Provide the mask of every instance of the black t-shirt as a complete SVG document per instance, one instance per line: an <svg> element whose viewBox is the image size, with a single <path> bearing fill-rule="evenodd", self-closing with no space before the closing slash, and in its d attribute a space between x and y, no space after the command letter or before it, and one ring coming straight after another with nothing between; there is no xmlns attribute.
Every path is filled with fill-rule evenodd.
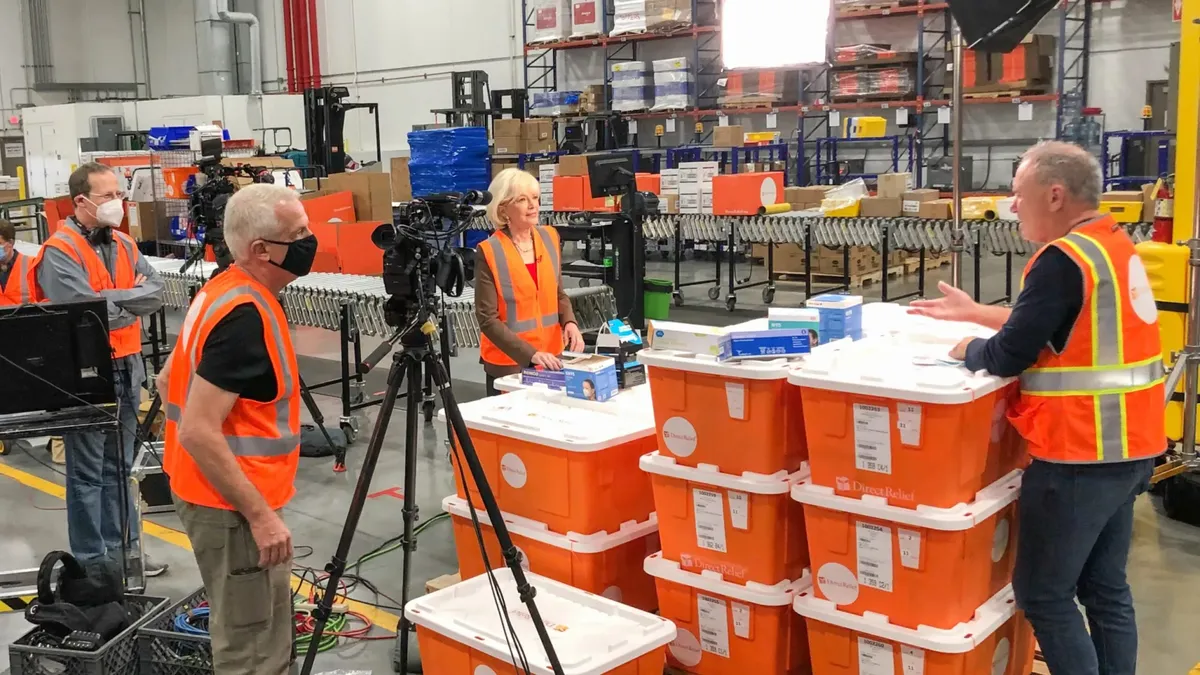
<svg viewBox="0 0 1200 675"><path fill-rule="evenodd" d="M263 320L258 310L253 304L242 304L231 311L212 329L203 348L197 374L205 380L223 390L254 401L267 402L274 400L278 391L275 372L266 346Z"/></svg>

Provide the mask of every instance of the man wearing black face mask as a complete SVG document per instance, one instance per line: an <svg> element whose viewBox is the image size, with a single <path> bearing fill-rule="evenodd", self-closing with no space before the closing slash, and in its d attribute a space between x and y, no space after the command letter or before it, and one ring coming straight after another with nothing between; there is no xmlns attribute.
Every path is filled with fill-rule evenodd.
<svg viewBox="0 0 1200 675"><path fill-rule="evenodd" d="M297 194L283 186L256 184L242 188L229 200L225 213L225 237L235 262L204 286L193 301L158 386L165 395L167 418L163 468L170 478L176 509L191 542L209 601L214 672L220 675L281 675L287 671L291 653L293 620L290 585L291 535L280 514L293 495L299 452L300 392L296 359L283 310L276 297L286 285L310 271L318 247Z"/></svg>
<svg viewBox="0 0 1200 675"><path fill-rule="evenodd" d="M85 163L73 172L67 181L75 212L44 245L33 266L35 300L57 302L105 299L108 308L109 340L113 355L114 383L119 404L120 430L113 432L84 432L65 435L67 529L72 554L82 562L119 559L122 534L119 475L128 475L135 455L134 440L141 389L146 378L142 354L140 318L154 313L162 306L164 285L155 269L141 256L132 237L114 230L124 218L123 192L112 168L96 163ZM125 507L130 517L131 546L140 547L132 501ZM144 559L146 576L157 576L167 568ZM118 458L124 463L124 471L119 471Z"/></svg>

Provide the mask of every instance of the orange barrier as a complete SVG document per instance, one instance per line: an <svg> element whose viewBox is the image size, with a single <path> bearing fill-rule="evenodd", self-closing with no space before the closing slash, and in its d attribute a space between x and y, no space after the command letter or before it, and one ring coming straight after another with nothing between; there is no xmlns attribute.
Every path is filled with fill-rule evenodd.
<svg viewBox="0 0 1200 675"><path fill-rule="evenodd" d="M660 350L639 353L639 360L646 365L652 393L656 429L660 439L658 450L686 466L711 465L728 474L756 473L770 475L782 470L789 473L799 469L808 456L800 390L787 384L788 362L784 360L719 362L710 356Z"/></svg>
<svg viewBox="0 0 1200 675"><path fill-rule="evenodd" d="M834 495L834 490L803 482L792 489L792 497L803 504L816 597L835 603L838 609L852 614L885 616L894 625L907 628L922 626L946 630L970 619L975 610L1010 583L1016 555L1017 527L1017 501L1020 485L1020 472L1016 472L981 492L973 502L950 509L905 509L886 505L874 498L856 499Z"/></svg>
<svg viewBox="0 0 1200 675"><path fill-rule="evenodd" d="M679 562L685 571L706 570L720 575L724 580L739 584L755 583L770 585L800 578L808 560L802 507L788 496L789 489L807 475L802 471L789 475L784 471L772 476L748 474L736 476L718 472L712 467L693 468L678 464L675 459L656 452L642 457L640 465L651 477L664 559Z"/></svg>
<svg viewBox="0 0 1200 675"><path fill-rule="evenodd" d="M642 568L646 555L658 550L657 520L653 518L642 523L629 523L614 533L602 532L590 535L552 533L544 524L506 515L505 523L516 547L522 556L522 567L527 570L595 594L650 612L657 610L658 604L653 578ZM466 500L451 495L443 500L443 510L451 514L460 574L464 579L484 574L486 569ZM475 509L492 569L505 565L499 543L484 511Z"/></svg>
<svg viewBox="0 0 1200 675"><path fill-rule="evenodd" d="M812 663L812 675L876 675L880 673L919 673L923 675L1028 675L1032 668L1035 646L1032 629L1016 607L1009 587L978 608L971 620L947 630L901 628L872 618L868 619L833 609L830 603L814 598L811 593L801 592L793 603L794 609L806 619Z"/></svg>
<svg viewBox="0 0 1200 675"><path fill-rule="evenodd" d="M643 397L618 397L605 404L572 399L558 393L531 389L465 403L460 407L489 483L503 512L545 524L554 533L618 531L624 522L644 522L655 509L647 475L637 470L639 458L654 448L653 423ZM466 489L456 468L455 479L458 497L466 497ZM481 503L471 475L466 472L473 503Z"/></svg>
<svg viewBox="0 0 1200 675"><path fill-rule="evenodd" d="M804 620L791 609L795 595L809 586L811 581L808 577L794 582L784 582L773 587L754 585L744 586L723 581L708 573L698 574L682 570L679 565L656 554L645 559L645 570L656 579L661 616L675 623L678 632L675 641L668 647L667 659L670 666L698 675L741 675L760 674L799 675L807 672L810 663Z"/></svg>

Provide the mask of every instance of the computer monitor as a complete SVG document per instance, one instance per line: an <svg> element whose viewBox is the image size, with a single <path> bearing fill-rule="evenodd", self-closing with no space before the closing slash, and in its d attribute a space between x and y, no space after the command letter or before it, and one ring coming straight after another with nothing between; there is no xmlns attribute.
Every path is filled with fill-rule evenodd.
<svg viewBox="0 0 1200 675"><path fill-rule="evenodd" d="M588 167L592 199L625 194L636 182L632 152L618 152L592 155L588 155Z"/></svg>
<svg viewBox="0 0 1200 675"><path fill-rule="evenodd" d="M85 405L103 405L116 403L111 351L108 335L107 307L105 299L81 302L29 305L0 308L0 415L57 410Z"/></svg>

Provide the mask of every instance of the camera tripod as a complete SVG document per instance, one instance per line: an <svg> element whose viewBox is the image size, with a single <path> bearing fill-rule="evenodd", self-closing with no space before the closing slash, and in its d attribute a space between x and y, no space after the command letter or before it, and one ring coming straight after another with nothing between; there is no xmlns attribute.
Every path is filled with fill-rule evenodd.
<svg viewBox="0 0 1200 675"><path fill-rule="evenodd" d="M328 573L323 594L313 614L316 620L310 644L319 643L331 614L339 583L345 572L350 550L366 500L402 382L406 382L407 391L405 436L403 530L402 547L403 551L401 605L408 603L412 555L417 547L413 532L418 513L416 497L416 468L421 394L424 382L423 373L430 373L441 397L451 432L451 447L456 456L456 466L463 479L462 463L466 462L501 548L506 566L512 571L521 600L525 604L554 674L562 675L563 671L534 599L536 592L527 579L520 563L520 555L511 538L468 433L467 427L450 386L448 374L434 346L433 335L437 330L433 320L426 320L417 331L397 333L401 349L393 353L393 363L388 374L388 383L363 462L336 551L325 569ZM395 660L398 672L407 672L411 624L402 614L397 630L398 647ZM311 675L317 653L317 649L309 649L301 670L302 675ZM474 519L474 508L468 496L468 505Z"/></svg>

